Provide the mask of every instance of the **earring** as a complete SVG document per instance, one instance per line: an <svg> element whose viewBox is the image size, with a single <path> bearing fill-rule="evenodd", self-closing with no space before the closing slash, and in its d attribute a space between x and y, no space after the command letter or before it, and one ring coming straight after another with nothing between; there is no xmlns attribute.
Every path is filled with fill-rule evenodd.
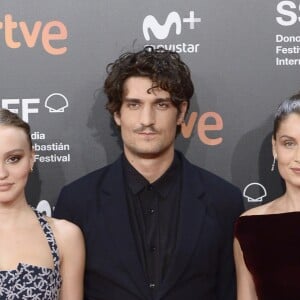
<svg viewBox="0 0 300 300"><path fill-rule="evenodd" d="M30 170L31 174L33 171L33 165Z"/></svg>
<svg viewBox="0 0 300 300"><path fill-rule="evenodd" d="M271 168L271 172L273 172L275 168L276 160L275 156L273 159L273 162Z"/></svg>

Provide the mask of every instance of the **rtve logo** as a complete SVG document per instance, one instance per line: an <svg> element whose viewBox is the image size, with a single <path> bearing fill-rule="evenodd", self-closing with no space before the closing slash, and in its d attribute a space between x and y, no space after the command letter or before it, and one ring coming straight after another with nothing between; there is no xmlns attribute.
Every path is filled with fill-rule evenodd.
<svg viewBox="0 0 300 300"><path fill-rule="evenodd" d="M38 39L41 40L42 47L48 54L55 55L61 55L67 52L67 47L60 44L60 41L64 41L67 39L68 33L66 26L61 22L56 20L48 22L44 24L40 21L36 21L31 25L24 21L15 22L11 14L6 14L4 18L4 22L0 21L0 34L2 30L4 33L4 38L6 46L13 49L20 48L24 43L24 41L28 48L33 48L36 46ZM22 36L18 41L16 38L16 36Z"/></svg>
<svg viewBox="0 0 300 300"><path fill-rule="evenodd" d="M196 112L191 112L191 113L186 122L182 123L181 129L181 133L183 137L187 139L191 137L194 128L196 128L199 139L205 144L211 146L215 146L219 145L223 142L223 138L220 134L220 132L223 128L223 120L220 114L216 112L210 111L212 112L206 112L200 115Z"/></svg>
<svg viewBox="0 0 300 300"><path fill-rule="evenodd" d="M150 36L149 31L151 30L153 34L157 39L162 40L167 38L170 32L171 27L174 25L176 34L180 35L182 31L182 23L189 23L189 29L195 29L195 24L201 22L201 18L196 18L194 11L189 11L189 17L185 18L181 18L177 12L174 11L169 13L164 24L162 26L153 15L146 16L143 22L143 33L146 40L150 42Z"/></svg>
<svg viewBox="0 0 300 300"><path fill-rule="evenodd" d="M294 1L282 1L277 4L277 12L282 16L276 18L277 23L283 26L290 26L295 24L300 21L300 4L299 2L297 6Z"/></svg>

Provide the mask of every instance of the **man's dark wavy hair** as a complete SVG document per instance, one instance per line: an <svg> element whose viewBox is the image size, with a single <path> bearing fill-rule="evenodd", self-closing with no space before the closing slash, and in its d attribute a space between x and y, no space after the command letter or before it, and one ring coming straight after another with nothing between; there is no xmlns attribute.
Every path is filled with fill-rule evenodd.
<svg viewBox="0 0 300 300"><path fill-rule="evenodd" d="M146 77L152 80L153 84L152 88L160 88L170 93L171 99L176 108L179 110L181 101L187 101L189 107L190 98L193 96L194 90L189 68L181 59L178 53L163 49L163 48L154 49L153 47L146 47L142 50L135 53L127 52L120 56L115 62L108 64L106 69L108 74L104 84L104 91L109 99L106 104L106 108L113 117L114 112L119 112L122 104L123 86L126 79L133 76L140 77Z"/></svg>

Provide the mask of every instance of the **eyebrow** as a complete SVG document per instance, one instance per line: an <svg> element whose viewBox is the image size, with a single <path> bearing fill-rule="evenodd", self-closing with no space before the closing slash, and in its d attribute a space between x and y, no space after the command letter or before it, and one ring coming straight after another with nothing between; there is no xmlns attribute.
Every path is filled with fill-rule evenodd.
<svg viewBox="0 0 300 300"><path fill-rule="evenodd" d="M155 98L154 102L153 100L154 103L165 102L172 102L172 99L169 97L164 98L160 97L159 98ZM144 101L138 98L134 98L124 97L123 102L142 102Z"/></svg>
<svg viewBox="0 0 300 300"><path fill-rule="evenodd" d="M23 153L26 151L23 149L14 149L12 150L11 150L5 153L8 155L13 154L15 154L16 152L19 153Z"/></svg>
<svg viewBox="0 0 300 300"><path fill-rule="evenodd" d="M279 137L279 139L286 138L293 139L295 138L287 135L283 135Z"/></svg>

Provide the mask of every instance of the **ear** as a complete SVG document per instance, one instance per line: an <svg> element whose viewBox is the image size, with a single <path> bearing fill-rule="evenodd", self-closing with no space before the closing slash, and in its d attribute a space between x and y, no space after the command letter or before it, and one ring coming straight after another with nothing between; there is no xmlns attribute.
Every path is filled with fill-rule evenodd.
<svg viewBox="0 0 300 300"><path fill-rule="evenodd" d="M272 150L273 156L276 160L277 159L276 144L276 139L275 141L274 136L272 136Z"/></svg>
<svg viewBox="0 0 300 300"><path fill-rule="evenodd" d="M177 125L179 125L183 123L187 110L188 106L188 102L186 101L184 101L180 103L179 111L177 119Z"/></svg>
<svg viewBox="0 0 300 300"><path fill-rule="evenodd" d="M115 122L119 127L121 125L120 116L120 112L114 112L113 117Z"/></svg>

